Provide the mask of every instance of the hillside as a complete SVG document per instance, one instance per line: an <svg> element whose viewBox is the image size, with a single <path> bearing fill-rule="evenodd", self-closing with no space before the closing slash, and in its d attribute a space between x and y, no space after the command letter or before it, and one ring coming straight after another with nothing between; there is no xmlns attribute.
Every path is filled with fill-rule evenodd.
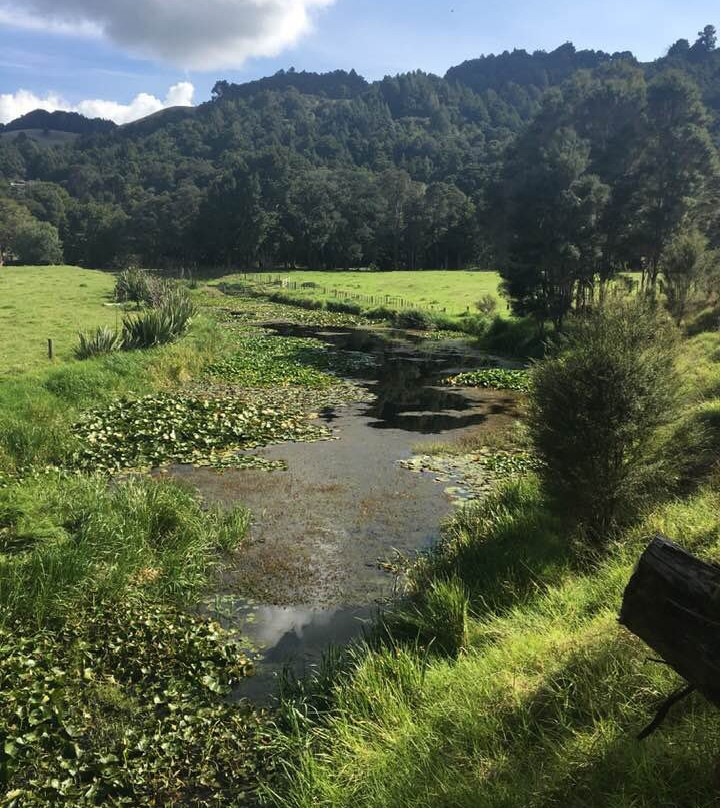
<svg viewBox="0 0 720 808"><path fill-rule="evenodd" d="M443 78L416 70L370 83L351 70L319 74L290 70L242 85L218 80L211 100L193 108L171 108L121 128L105 121L88 121L72 113L33 113L6 126L6 132L30 128L83 135L76 143L49 151L32 142L4 140L0 148L0 181L35 180L45 197L24 202L35 216L58 228L67 260L89 266L113 266L136 262L158 266L312 267L325 269L376 266L380 268L489 268L499 264L505 246L498 241L499 220L507 206L504 171L517 140L552 101L551 91L560 93L566 108L578 108L578 94L592 94L581 115L597 115L607 93L635 95L636 123L632 138L619 141L627 165L640 164L642 147L654 137L645 108L650 84L676 72L700 92L716 141L720 134L720 51L702 37L694 44L679 39L664 58L644 65L628 53L577 50L569 42L550 52L517 51L482 57L451 68ZM594 170L611 189L621 169L592 161ZM639 235L623 263L638 270L643 251ZM562 126L581 129L585 124L566 117ZM49 212L47 194L55 197Z"/></svg>
<svg viewBox="0 0 720 808"><path fill-rule="evenodd" d="M57 111L51 112L39 109L22 116L5 125L0 131L43 130L59 131L81 135L111 131L117 126L111 121L99 118L91 119L75 112Z"/></svg>

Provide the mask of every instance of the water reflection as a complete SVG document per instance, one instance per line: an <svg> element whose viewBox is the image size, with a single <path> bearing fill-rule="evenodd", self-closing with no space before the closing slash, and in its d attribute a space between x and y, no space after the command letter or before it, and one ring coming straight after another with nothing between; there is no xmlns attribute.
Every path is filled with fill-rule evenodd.
<svg viewBox="0 0 720 808"><path fill-rule="evenodd" d="M362 633L365 624L372 618L372 607L339 607L324 609L303 606L281 607L254 604L229 596L215 601L207 606L207 613L222 624L240 630L248 642L250 651L256 655L255 675L243 681L233 694L235 699L249 699L256 703L269 703L272 699L278 677L285 668L300 676L304 676L317 666L330 645L345 645Z"/></svg>
<svg viewBox="0 0 720 808"><path fill-rule="evenodd" d="M344 351L352 351L373 355L374 365L363 370L363 379L376 398L362 414L372 419L368 425L377 429L395 429L427 435L478 425L487 419L487 413L478 411L477 404L465 392L441 387L443 377L486 364L488 357L466 342L459 340L444 341L428 340L421 335L391 330L381 332L364 329L328 329L285 323L274 323L267 326L282 336L313 337Z"/></svg>

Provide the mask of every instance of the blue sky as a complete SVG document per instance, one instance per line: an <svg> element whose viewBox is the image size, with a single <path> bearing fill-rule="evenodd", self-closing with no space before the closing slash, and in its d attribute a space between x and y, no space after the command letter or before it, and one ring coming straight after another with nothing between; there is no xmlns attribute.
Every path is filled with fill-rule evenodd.
<svg viewBox="0 0 720 808"><path fill-rule="evenodd" d="M569 40L582 47L633 51L645 61L660 56L681 35L692 40L703 25L720 22L718 3L707 0L654 0L617 0L568 2L527 0L259 0L269 11L258 12L257 0L172 0L179 19L168 19L167 4L160 0L0 0L0 120L15 110L18 89L29 91L30 101L55 96L49 106L75 106L85 99L102 99L127 104L141 92L155 97L156 104L164 103L168 88L181 82L193 84L195 102L207 99L216 78L241 81L270 74L287 66L317 71L353 67L368 78L418 68L442 74L450 66L481 54L516 48L551 49ZM184 83L171 99L189 101L191 89ZM206 12L203 18L196 17L198 7ZM229 20L228 5L236 11ZM138 114L128 110L117 115Z"/></svg>

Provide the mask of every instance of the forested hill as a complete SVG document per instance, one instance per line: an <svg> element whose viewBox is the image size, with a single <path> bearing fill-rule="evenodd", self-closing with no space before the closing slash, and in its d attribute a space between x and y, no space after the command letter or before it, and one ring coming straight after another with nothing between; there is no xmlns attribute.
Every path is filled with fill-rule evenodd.
<svg viewBox="0 0 720 808"><path fill-rule="evenodd" d="M41 130L50 130L85 135L101 132L108 132L116 128L116 124L111 121L99 118L91 119L75 112L58 111L50 112L39 109L24 115L5 125L0 125L0 131L15 131L36 129Z"/></svg>
<svg viewBox="0 0 720 808"><path fill-rule="evenodd" d="M309 265L321 268L368 266L429 267L485 265L505 257L518 176L510 169L521 157L542 164L556 146L544 140L553 132L575 130L581 148L566 180L569 187L591 174L617 198L632 198L638 210L622 209L641 227L639 188L620 184L644 181L635 170L642 162L644 148L659 134L662 116L652 105L653 87L665 87L689 113L678 125L718 131L720 116L720 55L711 26L693 43L680 39L660 61L642 65L629 53L578 51L568 43L549 53L516 51L465 62L441 77L416 71L369 83L353 71L318 74L290 70L240 86L219 80L211 100L195 108L175 108L123 127L76 120L70 113L30 113L46 129L51 119L83 135L71 145L49 148L21 135L0 143L0 253L22 259L16 244L29 245L33 239L13 237L44 222L32 257L42 257L43 244L55 238L67 261L93 266L148 265ZM647 254L647 234L623 235L624 252L615 261L630 266ZM699 93L710 117L693 106Z"/></svg>

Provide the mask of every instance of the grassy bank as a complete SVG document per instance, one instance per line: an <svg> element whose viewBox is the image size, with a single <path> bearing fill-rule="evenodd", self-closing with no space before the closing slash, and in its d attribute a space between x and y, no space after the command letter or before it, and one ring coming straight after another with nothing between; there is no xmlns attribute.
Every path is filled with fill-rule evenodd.
<svg viewBox="0 0 720 808"><path fill-rule="evenodd" d="M276 757L265 714L227 698L239 681L253 671L242 638L197 614L197 605L211 589L218 570L242 550L250 516L244 508L220 509L203 502L193 489L140 473L169 462L240 466L255 459L245 450L270 443L323 438L326 431L309 422L306 413L357 392L335 374L352 372L357 358L331 355L317 340L270 340L258 328L266 303L225 321L221 312L196 316L189 332L177 342L146 350L122 350L81 362L62 350L53 362L34 360L34 314L48 295L41 282L28 285L16 303L26 339L14 352L18 365L0 377L0 691L0 805L9 808L47 808L51 806L244 806L255 803L259 778L272 779ZM82 313L84 327L102 320L109 288L98 282L89 294L86 271L64 268L65 302Z"/></svg>
<svg viewBox="0 0 720 808"><path fill-rule="evenodd" d="M714 460L695 476L700 486L656 507L622 535L603 558L579 560L569 526L548 506L532 473L509 484L484 502L464 509L446 526L442 543L412 570L409 603L386 616L387 636L353 652L290 700L283 728L289 780L272 794L272 804L286 808L321 806L488 808L571 806L699 808L717 804L716 765L720 742L716 711L698 696L675 707L666 725L643 743L635 738L680 681L670 668L651 660L652 651L616 623L622 592L643 549L657 530L708 561L720 561L720 488L711 472ZM688 404L679 433L717 409L720 335L705 334L688 342L684 354Z"/></svg>
<svg viewBox="0 0 720 808"><path fill-rule="evenodd" d="M200 375L224 350L227 335L213 318L197 317L189 334L178 342L145 351L127 351L81 362L72 357L77 328L106 323L112 276L71 268L45 270L19 268L3 272L3 280L15 283L12 347L0 378L0 690L0 804L7 807L125 805L216 805L220 794L225 805L246 804L238 795L254 790L266 743L260 722L251 713L227 706L223 697L251 668L234 636L187 611L195 603L228 553L239 551L250 517L242 507L227 511L205 508L194 492L170 483L136 476L110 484L106 462L88 461L79 475L75 459L81 446L97 448L98 438L80 426L91 408L106 413L145 394L166 395ZM55 312L57 356L53 362L36 357L36 341L45 336L43 310ZM122 431L115 426L113 447L126 441Z"/></svg>

